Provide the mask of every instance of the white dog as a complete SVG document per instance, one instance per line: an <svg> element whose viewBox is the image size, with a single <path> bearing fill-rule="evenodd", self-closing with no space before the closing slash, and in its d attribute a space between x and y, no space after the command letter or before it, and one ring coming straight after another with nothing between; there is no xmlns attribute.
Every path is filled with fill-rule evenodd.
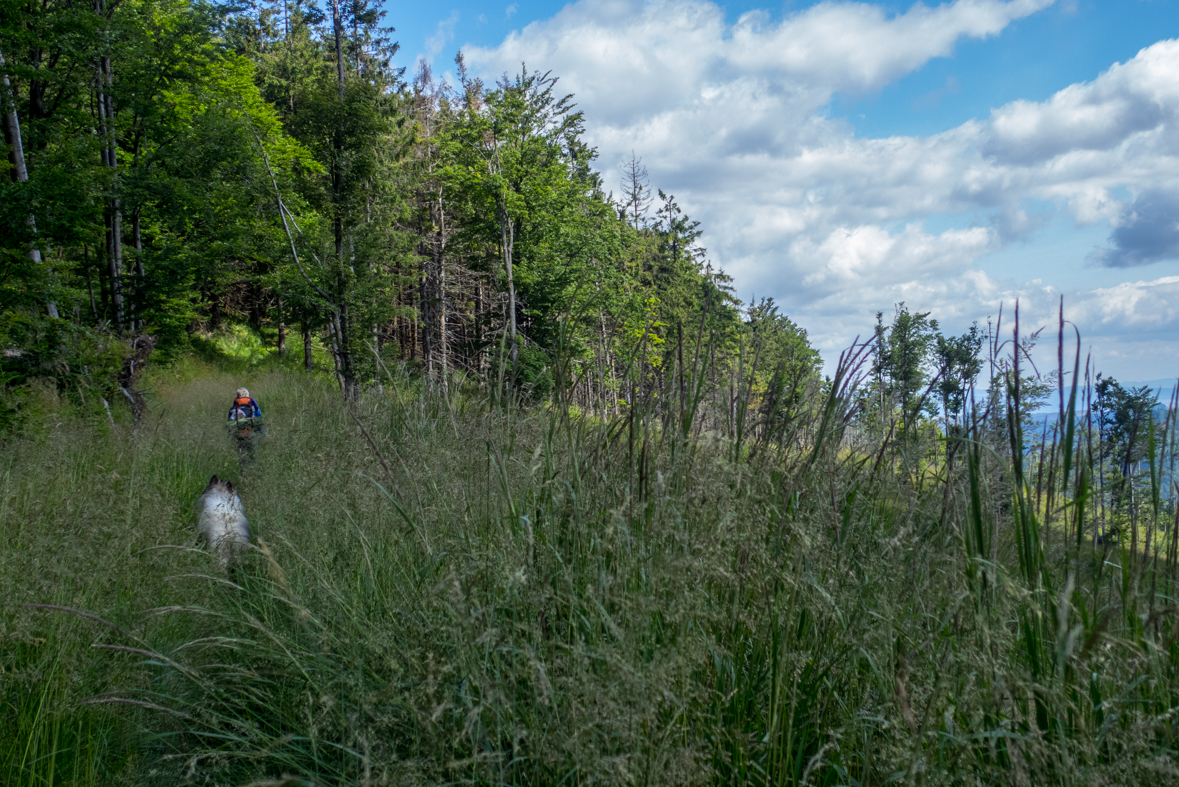
<svg viewBox="0 0 1179 787"><path fill-rule="evenodd" d="M227 480L219 480L217 476L213 475L199 501L200 510L198 522L199 538L206 542L210 549L220 560L222 567L227 569L232 561L249 547L250 534L248 521L245 516L241 500L231 482Z"/></svg>

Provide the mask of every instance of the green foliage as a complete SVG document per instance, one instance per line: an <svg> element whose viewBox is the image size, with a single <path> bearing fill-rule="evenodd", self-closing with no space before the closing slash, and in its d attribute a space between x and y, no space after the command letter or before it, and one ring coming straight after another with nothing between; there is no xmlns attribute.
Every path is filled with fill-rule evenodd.
<svg viewBox="0 0 1179 787"><path fill-rule="evenodd" d="M1158 404L1156 396L1148 387L1127 390L1113 378L1098 374L1093 390L1096 408L1101 457L1106 461L1101 476L1108 479L1111 490L1111 504L1123 509L1129 504L1134 493L1134 470L1150 455L1153 441L1161 436L1163 424L1155 424L1154 411Z"/></svg>
<svg viewBox="0 0 1179 787"><path fill-rule="evenodd" d="M788 395L780 404L784 407L792 407L804 396L806 383L817 375L821 366L821 359L818 353L807 341L807 333L787 317L778 313L776 305L770 297L749 308L747 320L759 368L755 374L757 387L781 387Z"/></svg>
<svg viewBox="0 0 1179 787"><path fill-rule="evenodd" d="M274 348L265 346L261 337L242 325L229 325L216 335L210 336L207 340L212 346L215 352L228 358L255 366L277 352Z"/></svg>
<svg viewBox="0 0 1179 787"><path fill-rule="evenodd" d="M210 6L185 0L133 0L84 8L51 4L20 14L0 14L0 43L13 84L12 100L25 132L29 181L1 184L0 307L5 311L60 313L77 324L154 337L162 358L178 358L191 348L192 336L243 323L256 335L274 337L288 326L324 343L346 399L380 376L379 358L406 363L438 385L463 375L501 393L527 390L532 398L560 395L588 411L615 410L628 395L654 396L690 357L720 358L700 390L713 398L725 396L749 333L727 275L711 267L698 241L702 229L663 191L651 218L646 195L621 210L593 168L596 152L583 140L585 119L551 74L523 69L489 88L468 75L460 57L458 89L438 84L424 67L408 85L390 60L397 50L379 8L367 2L331 6L329 14L301 2L246 8ZM768 388L789 344L773 339L755 387L759 396ZM818 373L809 359L790 372ZM783 322L783 335L806 336Z"/></svg>
<svg viewBox="0 0 1179 787"><path fill-rule="evenodd" d="M922 395L931 375L931 351L936 346L938 322L929 318L929 313L911 313L903 302L897 305L892 324L886 327L883 322L883 312L878 312L875 333L875 349L872 373L875 379L879 395L882 399L899 407L902 431L914 425L922 413L932 411L934 403Z"/></svg>
<svg viewBox="0 0 1179 787"><path fill-rule="evenodd" d="M528 345L520 348L516 377L517 384L532 400L544 400L553 392L554 384L552 369L552 361L546 352L535 346Z"/></svg>
<svg viewBox="0 0 1179 787"><path fill-rule="evenodd" d="M303 365L302 336L293 333L285 339L287 353L280 354L273 336L256 332L239 323L227 323L217 332L196 332L190 338L189 346L172 357L159 359L170 372L183 369L182 376L207 374L210 368L250 375L266 371L288 370L294 371ZM327 369L331 367L330 355L327 349L313 337L312 358L318 369ZM187 370L187 364L193 360L199 364L194 370Z"/></svg>
<svg viewBox="0 0 1179 787"><path fill-rule="evenodd" d="M110 396L117 391L118 378L131 351L128 341L109 332L90 328L59 319L52 319L35 313L7 312L0 319L0 344L6 348L0 367L9 384L20 384L39 378L55 381L58 388L64 392L82 395Z"/></svg>
<svg viewBox="0 0 1179 787"><path fill-rule="evenodd" d="M980 355L984 337L976 322L961 336L948 338L938 334L935 338L935 361L938 377L937 390L942 400L942 408L948 420L952 421L962 414L967 404L969 395L982 368L982 359Z"/></svg>

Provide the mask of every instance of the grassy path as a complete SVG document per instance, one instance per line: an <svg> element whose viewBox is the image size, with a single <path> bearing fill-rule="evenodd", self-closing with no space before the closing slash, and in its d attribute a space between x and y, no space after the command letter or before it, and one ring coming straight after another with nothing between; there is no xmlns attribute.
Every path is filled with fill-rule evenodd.
<svg viewBox="0 0 1179 787"><path fill-rule="evenodd" d="M0 560L5 713L0 740L0 772L21 772L29 784L52 783L64 773L93 773L93 784L111 776L110 748L128 744L114 739L127 732L105 708L76 704L104 691L142 683L143 677L130 661L113 661L89 647L106 627L69 613L30 610L24 605L43 604L93 611L138 637L163 643L188 637L189 624L145 616L145 610L171 605L211 604L212 583L195 576L213 570L206 555L192 548L195 538L195 502L213 472L239 482L255 532L273 539L304 524L298 506L289 504L301 480L324 477L325 463L312 461L304 443L330 448L330 440L308 440L307 425L317 426L317 416L303 420L309 406L322 408L330 392L309 379L274 372L250 381L264 401L276 436L260 451L257 463L244 478L222 421L237 381L233 376L205 372L203 377L180 380L161 374L152 381L150 411L136 430L127 422L113 428L100 417L51 419L31 438L13 441L0 470L0 523L7 545Z"/></svg>

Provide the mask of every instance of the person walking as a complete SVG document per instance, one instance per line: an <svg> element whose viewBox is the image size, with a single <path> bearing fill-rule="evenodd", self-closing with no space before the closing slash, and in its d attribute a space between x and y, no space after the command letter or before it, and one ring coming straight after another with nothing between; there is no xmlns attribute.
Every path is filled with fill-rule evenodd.
<svg viewBox="0 0 1179 787"><path fill-rule="evenodd" d="M242 387L237 389L235 398L228 414L227 424L237 444L239 459L243 467L253 461L257 439L266 433L259 404L250 394L248 389Z"/></svg>

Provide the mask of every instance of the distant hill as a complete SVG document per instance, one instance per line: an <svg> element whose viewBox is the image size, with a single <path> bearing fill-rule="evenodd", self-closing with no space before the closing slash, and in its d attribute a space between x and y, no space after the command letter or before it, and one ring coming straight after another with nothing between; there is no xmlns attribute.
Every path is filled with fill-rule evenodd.
<svg viewBox="0 0 1179 787"><path fill-rule="evenodd" d="M1176 383L1176 378L1172 377L1152 380L1121 382L1122 386L1128 390L1134 388L1149 387L1157 394L1160 401L1166 402L1170 397L1174 390Z"/></svg>
<svg viewBox="0 0 1179 787"><path fill-rule="evenodd" d="M1176 384L1176 378L1159 378L1161 379L1138 381L1117 381L1127 390L1148 387L1155 393L1161 405L1168 405ZM1055 422L1059 406L1058 394L1054 391L1032 417L1035 422L1039 424L1046 422L1050 424ZM1068 392L1066 388L1066 396Z"/></svg>

